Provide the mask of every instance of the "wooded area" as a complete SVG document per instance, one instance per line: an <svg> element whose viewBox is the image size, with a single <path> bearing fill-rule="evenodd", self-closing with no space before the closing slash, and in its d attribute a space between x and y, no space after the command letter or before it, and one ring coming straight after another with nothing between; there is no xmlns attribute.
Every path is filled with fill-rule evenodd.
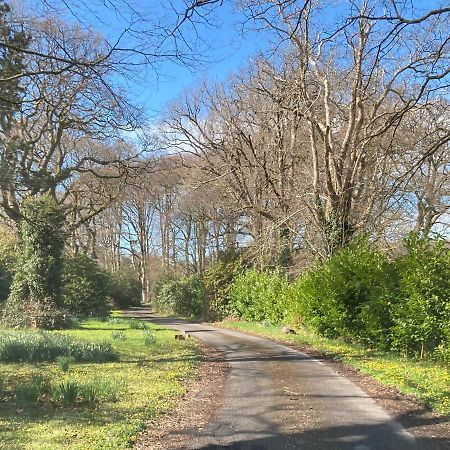
<svg viewBox="0 0 450 450"><path fill-rule="evenodd" d="M120 282L136 278L140 284L142 301L151 301L160 280L206 273L209 268L238 259L256 269L279 269L292 279L318 261L325 262L362 235L391 260L406 252L402 240L413 230L420 238L448 240L449 210L449 145L450 7L429 8L399 1L347 1L341 4L316 0L248 0L235 4L242 33L257 30L270 40L268 47L225 81L194 86L150 123L142 106L134 104L123 80L138 80L140 67L157 68L159 62L169 59L192 65L199 56L200 31L220 12L222 1L174 2L173 11L150 23L148 17L136 10L116 42L83 25L82 16L67 20L67 6L44 2L30 11L1 2L0 25L2 32L0 63L1 109L0 197L2 228L1 272L3 300L12 299L25 307L30 301L65 309L59 298L62 260L87 257L105 275L113 273ZM61 239L50 239L54 249L40 254L43 234L31 227L60 216L48 229L65 230ZM49 267L55 263L55 290L45 288ZM40 273L40 281L28 276L30 255L36 256L34 273ZM34 202L48 212L47 218L32 214ZM127 4L114 2L115 13L127 11Z"/></svg>

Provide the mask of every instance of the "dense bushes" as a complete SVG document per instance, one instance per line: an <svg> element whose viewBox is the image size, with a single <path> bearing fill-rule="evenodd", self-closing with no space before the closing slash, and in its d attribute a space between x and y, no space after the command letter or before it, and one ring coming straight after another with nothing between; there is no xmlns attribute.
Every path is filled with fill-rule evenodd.
<svg viewBox="0 0 450 450"><path fill-rule="evenodd" d="M292 284L288 292L290 317L291 321L301 320L325 336L329 337L344 336L348 338L361 340L374 345L381 345L387 330L391 324L391 318L386 312L386 305L392 292L394 280L393 271L386 257L371 247L367 242L362 241L353 243L322 264L318 264Z"/></svg>
<svg viewBox="0 0 450 450"><path fill-rule="evenodd" d="M219 320L231 314L229 303L229 291L232 284L237 277L243 273L244 269L244 265L242 261L234 255L225 256L217 261L208 268L203 277L205 288L207 308L206 315L209 320Z"/></svg>
<svg viewBox="0 0 450 450"><path fill-rule="evenodd" d="M128 274L117 272L118 273L109 274L108 279L108 287L107 291L109 299L114 307L121 309L127 308L131 306L139 306L141 303L141 286L140 282Z"/></svg>
<svg viewBox="0 0 450 450"><path fill-rule="evenodd" d="M140 305L141 284L131 276L120 273L111 274L100 267L96 261L83 254L72 256L64 255L64 215L54 199L49 196L42 196L25 200L21 206L22 219L20 225L20 236L17 257L15 237L13 233L0 230L0 317L6 325L18 327L29 326L37 328L60 328L69 324L69 315L105 315L111 304L120 308Z"/></svg>
<svg viewBox="0 0 450 450"><path fill-rule="evenodd" d="M250 269L237 278L230 288L229 295L229 307L232 314L237 315L247 320L253 320L257 321L268 320L274 323L278 323L282 321L286 314L284 295L287 289L287 279L278 272L259 272L254 269Z"/></svg>
<svg viewBox="0 0 450 450"><path fill-rule="evenodd" d="M184 277L177 279L168 279L161 282L157 288L155 303L158 308L162 311L169 314L177 314L185 316L198 317L203 316L205 311L205 287L202 279L198 274L190 277Z"/></svg>
<svg viewBox="0 0 450 450"><path fill-rule="evenodd" d="M224 255L210 266L203 275L197 274L187 277L181 277L171 276L160 279L156 285L154 301L155 306L162 312L212 320L219 320L233 313L230 307L230 298L229 291L235 279L239 277L244 271L244 263L235 253Z"/></svg>
<svg viewBox="0 0 450 450"><path fill-rule="evenodd" d="M75 256L64 255L59 262L62 266L61 290L58 294L57 304L61 312L73 315L103 315L107 313L110 306L121 308L140 305L141 291L141 286L139 281L133 278L131 274L120 273L110 273L101 268L97 262L85 254L79 254ZM16 266L15 248L15 240L12 234L0 233L0 303L6 300L10 292L12 280Z"/></svg>
<svg viewBox="0 0 450 450"><path fill-rule="evenodd" d="M441 354L447 353L450 357L450 251L443 241L430 241L413 236L406 240L407 254L395 262L398 278L398 285L397 300L394 304L392 310L393 319L395 324L392 329L392 344L394 348L406 353L429 353L438 347Z"/></svg>
<svg viewBox="0 0 450 450"><path fill-rule="evenodd" d="M106 313L108 309L107 301L108 287L108 276L98 265L95 261L84 254L80 254L76 256L68 256L64 259L63 280L63 303L66 310L75 315L102 315Z"/></svg>
<svg viewBox="0 0 450 450"><path fill-rule="evenodd" d="M340 337L365 344L374 348L396 350L404 354L425 355L433 354L441 360L450 361L450 251L443 242L410 236L406 241L406 254L392 261L366 241L356 241L323 263L319 263L290 284L277 272L258 272L252 269L237 278L229 292L229 309L246 320L269 321L276 323L303 324L328 337Z"/></svg>
<svg viewBox="0 0 450 450"><path fill-rule="evenodd" d="M63 281L63 292L64 308L71 313L75 315L104 315L108 313L110 306L121 308L140 305L141 286L139 282L127 274L119 273L110 273L101 268L96 261L84 254L80 254L76 256L66 256L64 260Z"/></svg>

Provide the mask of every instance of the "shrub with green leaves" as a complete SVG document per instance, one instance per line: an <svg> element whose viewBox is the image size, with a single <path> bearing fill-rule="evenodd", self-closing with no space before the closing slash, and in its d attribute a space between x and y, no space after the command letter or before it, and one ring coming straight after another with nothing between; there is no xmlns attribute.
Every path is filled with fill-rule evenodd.
<svg viewBox="0 0 450 450"><path fill-rule="evenodd" d="M228 293L229 299L229 307L231 313L247 320L253 320L258 321L269 320L273 323L279 323L283 321L287 313L285 299L285 293L288 286L287 278L277 271L271 272L268 271L260 272L255 269L251 269L238 276L230 288Z"/></svg>
<svg viewBox="0 0 450 450"><path fill-rule="evenodd" d="M130 275L125 273L118 272L109 275L108 288L108 296L112 303L116 308L123 309L134 306L140 306L142 293L141 287L141 283Z"/></svg>
<svg viewBox="0 0 450 450"><path fill-rule="evenodd" d="M229 299L228 295L230 288L234 281L244 270L243 262L235 257L220 259L208 268L204 275L204 282L208 306L207 315L209 320L219 320L230 314Z"/></svg>
<svg viewBox="0 0 450 450"><path fill-rule="evenodd" d="M62 292L62 296L65 309L75 315L106 315L108 311L107 301L109 276L99 267L98 263L84 254L80 254L75 256L66 256L64 259L63 280L64 286Z"/></svg>
<svg viewBox="0 0 450 450"><path fill-rule="evenodd" d="M431 357L449 363L450 355L450 250L444 240L420 238L412 234L405 242L406 254L392 261L365 239L357 239L322 263L318 263L291 284L277 272L259 272L254 269L248 270L236 279L229 290L230 305L237 316L253 321L268 321L274 324L284 322L294 326L304 325L327 337L341 337L382 350L396 350L410 355Z"/></svg>
<svg viewBox="0 0 450 450"><path fill-rule="evenodd" d="M194 275L190 277L183 277L179 279L170 279L159 287L155 302L159 310L171 314L177 314L192 317L200 317L204 314L206 297L205 296L205 290L203 281L200 275Z"/></svg>
<svg viewBox="0 0 450 450"><path fill-rule="evenodd" d="M434 350L433 355L432 355L435 360L443 362L449 366L450 366L450 339L447 335L445 342L440 343Z"/></svg>
<svg viewBox="0 0 450 450"><path fill-rule="evenodd" d="M32 362L47 361L52 362L56 361L58 357L63 356L71 357L74 361L81 362L105 362L117 360L117 355L113 350L110 343L95 343L77 339L63 334L41 331L41 332L29 330L25 331L7 330L9 331L0 331L0 361L5 362Z"/></svg>
<svg viewBox="0 0 450 450"><path fill-rule="evenodd" d="M398 272L399 281L397 297L392 309L395 324L392 329L393 347L404 353L429 354L439 347L445 355L445 349L450 343L450 250L446 245L445 241L437 239L433 240L412 235L405 242L407 254L396 261L395 266Z"/></svg>
<svg viewBox="0 0 450 450"><path fill-rule="evenodd" d="M334 337L341 336L374 344L385 345L386 331L391 325L391 319L388 304L395 280L395 274L385 256L366 241L360 240L354 242L338 252L323 263L319 263L312 269L304 274L297 280L293 284L288 295L290 314L291 318L299 317L302 322L327 337Z"/></svg>

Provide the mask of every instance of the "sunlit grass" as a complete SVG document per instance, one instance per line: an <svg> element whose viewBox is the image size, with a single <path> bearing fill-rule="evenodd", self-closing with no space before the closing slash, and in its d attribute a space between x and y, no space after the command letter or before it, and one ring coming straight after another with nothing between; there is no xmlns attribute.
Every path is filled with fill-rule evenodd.
<svg viewBox="0 0 450 450"><path fill-rule="evenodd" d="M119 361L107 363L71 363L66 373L55 363L0 363L0 449L16 450L85 449L129 449L147 419L155 417L169 409L175 398L184 392L182 381L193 375L198 357L198 350L192 341L179 341L174 339L174 332L150 325L147 330L131 329L129 321L124 320L113 323L90 320L79 324L79 328L56 333L62 333L94 342L110 342L114 349L119 355ZM90 405L66 406L44 396L37 402L22 402L13 395L22 386L38 374L49 378L53 387L71 380L81 385L94 382L106 382L115 395ZM125 340L116 340L112 338L113 331L121 331L125 336ZM155 339L145 338L152 333Z"/></svg>
<svg viewBox="0 0 450 450"><path fill-rule="evenodd" d="M406 394L414 395L418 400L430 406L438 412L445 414L450 414L450 373L448 367L428 361L406 359L396 355L376 351L359 346L350 344L337 340L324 338L301 328L296 335L282 333L280 327L270 326L252 322L225 321L218 324L223 327L254 333L263 336L314 348L326 355L342 361L377 379L383 384L396 387L399 392Z"/></svg>

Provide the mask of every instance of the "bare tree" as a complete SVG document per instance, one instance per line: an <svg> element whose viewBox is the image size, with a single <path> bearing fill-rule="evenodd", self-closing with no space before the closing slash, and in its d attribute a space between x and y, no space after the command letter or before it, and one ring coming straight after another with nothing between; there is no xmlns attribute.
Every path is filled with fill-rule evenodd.
<svg viewBox="0 0 450 450"><path fill-rule="evenodd" d="M450 44L449 27L449 12L447 8L427 13L416 20L405 18L408 12L400 10L397 2L364 1L361 5L352 1L346 2L340 12L343 20L325 24L322 1L252 1L243 3L247 14L255 23L271 30L286 55L284 59L291 67L287 74L280 73L280 78L291 95L286 107L295 111L299 121L308 124L310 141L309 149L312 175L312 198L307 204L324 236L326 253L346 243L353 233L371 217L371 197L372 181L383 175L386 159L395 148L397 133L411 116L424 109L431 109L438 104L440 94L448 90ZM450 140L448 125L441 124L433 130L427 130L429 146L423 151L424 156L433 153ZM327 4L327 10L333 17L332 6ZM423 136L416 136L417 141L422 141ZM393 17L386 21L382 16ZM367 204L370 208L360 207Z"/></svg>
<svg viewBox="0 0 450 450"><path fill-rule="evenodd" d="M107 178L123 176L129 162L136 156L133 149L122 142L120 132L133 126L137 115L127 113L117 96L104 85L103 80L108 75L106 66L96 77L74 71L55 76L58 71L57 63L53 60L36 60L33 55L28 55L24 62L27 67L38 67L43 69L40 74L24 78L21 90L21 101L1 130L1 142L0 167L2 175L0 182L0 204L8 216L15 221L20 220L19 204L22 198L47 192L57 197L62 189L74 184L72 180L84 172ZM47 53L56 55L62 51L59 45L59 35L73 52L81 56L102 53L101 46L92 36L81 32L78 28L55 21L42 23L42 36L32 43L35 48L45 48Z"/></svg>

